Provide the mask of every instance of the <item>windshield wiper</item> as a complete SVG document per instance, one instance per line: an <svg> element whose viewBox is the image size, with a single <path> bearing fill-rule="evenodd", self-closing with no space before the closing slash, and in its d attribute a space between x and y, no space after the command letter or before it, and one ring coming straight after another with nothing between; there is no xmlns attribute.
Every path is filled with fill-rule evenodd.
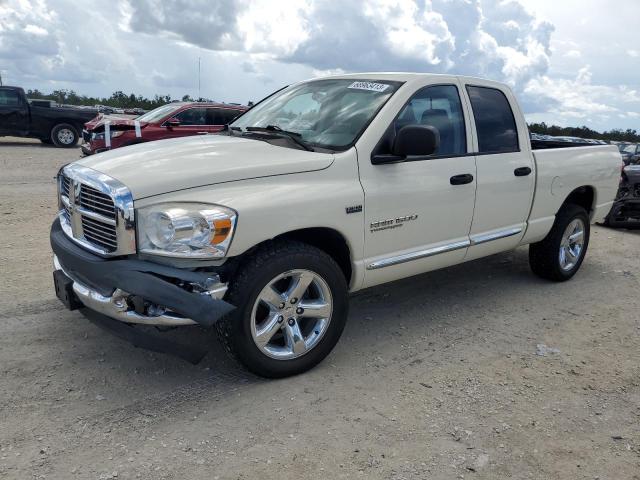
<svg viewBox="0 0 640 480"><path fill-rule="evenodd" d="M274 133L288 138L298 145L304 149L308 151L314 151L314 149L300 138L303 136L300 133L291 131L284 130L276 125L268 125L265 127L246 127L245 130L251 132L263 132Z"/></svg>

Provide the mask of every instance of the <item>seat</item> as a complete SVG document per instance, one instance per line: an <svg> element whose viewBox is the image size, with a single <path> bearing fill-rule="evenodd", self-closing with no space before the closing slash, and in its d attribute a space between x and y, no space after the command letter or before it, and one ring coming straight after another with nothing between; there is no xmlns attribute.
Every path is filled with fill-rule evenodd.
<svg viewBox="0 0 640 480"><path fill-rule="evenodd" d="M437 129L440 135L440 145L436 153L438 155L454 153L454 135L452 123L446 110L442 109L428 109L423 112L421 119L421 124L434 127Z"/></svg>

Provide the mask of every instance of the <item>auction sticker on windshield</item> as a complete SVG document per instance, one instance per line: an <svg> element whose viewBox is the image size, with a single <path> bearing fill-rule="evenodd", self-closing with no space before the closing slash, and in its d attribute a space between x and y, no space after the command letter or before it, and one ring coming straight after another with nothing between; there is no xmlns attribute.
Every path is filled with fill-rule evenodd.
<svg viewBox="0 0 640 480"><path fill-rule="evenodd" d="M357 81L350 84L348 88L352 89L369 90L369 91L382 92L386 90L390 85L380 83L361 81Z"/></svg>

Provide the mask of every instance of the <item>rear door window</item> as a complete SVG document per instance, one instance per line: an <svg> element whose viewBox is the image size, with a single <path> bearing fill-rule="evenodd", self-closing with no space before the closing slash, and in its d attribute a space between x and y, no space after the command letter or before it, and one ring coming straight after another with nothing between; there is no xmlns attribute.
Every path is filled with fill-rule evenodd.
<svg viewBox="0 0 640 480"><path fill-rule="evenodd" d="M230 109L212 108L208 108L207 111L207 125L225 125L232 122L241 112L237 110Z"/></svg>
<svg viewBox="0 0 640 480"><path fill-rule="evenodd" d="M467 86L467 91L469 95L472 107L478 139L479 153L494 153L514 152L519 151L516 122L510 104L502 91L494 88L471 86Z"/></svg>

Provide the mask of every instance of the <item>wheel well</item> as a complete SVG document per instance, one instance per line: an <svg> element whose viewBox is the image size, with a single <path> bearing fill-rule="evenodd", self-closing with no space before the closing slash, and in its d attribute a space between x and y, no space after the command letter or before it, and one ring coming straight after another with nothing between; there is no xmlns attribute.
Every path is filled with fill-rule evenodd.
<svg viewBox="0 0 640 480"><path fill-rule="evenodd" d="M351 281L352 270L350 249L344 237L337 231L330 228L322 227L316 227L297 230L285 233L278 236L273 240L285 239L296 240L313 246L323 251L332 257L342 270L348 283Z"/></svg>
<svg viewBox="0 0 640 480"><path fill-rule="evenodd" d="M592 213L594 202L595 196L595 192L592 186L581 186L572 191L568 196L563 203L563 207L566 204L572 204L577 205L582 207L586 210L589 215Z"/></svg>

